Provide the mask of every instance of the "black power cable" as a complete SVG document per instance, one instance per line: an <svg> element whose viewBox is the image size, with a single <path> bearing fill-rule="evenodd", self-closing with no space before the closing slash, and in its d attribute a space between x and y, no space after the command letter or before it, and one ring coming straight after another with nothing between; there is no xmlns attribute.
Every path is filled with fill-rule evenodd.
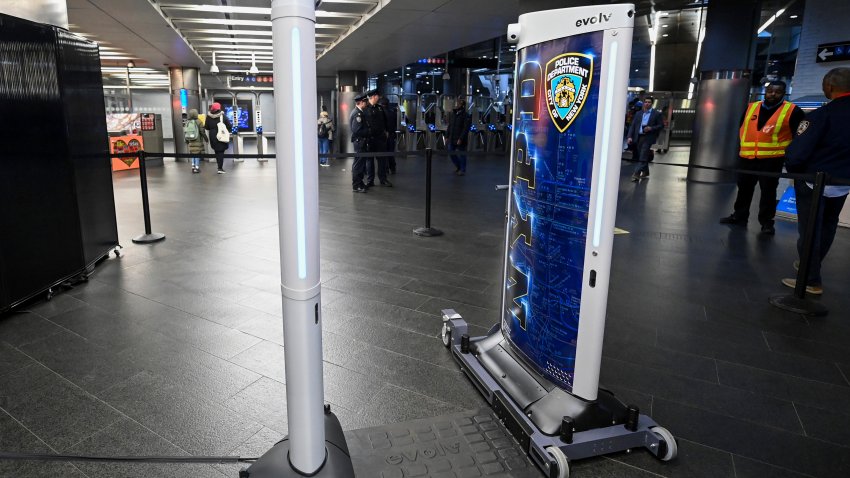
<svg viewBox="0 0 850 478"><path fill-rule="evenodd" d="M84 462L107 463L113 462L134 463L167 463L202 464L247 463L255 461L259 458L246 458L235 456L101 456L79 455L40 454L34 453L0 452L0 460L38 461Z"/></svg>

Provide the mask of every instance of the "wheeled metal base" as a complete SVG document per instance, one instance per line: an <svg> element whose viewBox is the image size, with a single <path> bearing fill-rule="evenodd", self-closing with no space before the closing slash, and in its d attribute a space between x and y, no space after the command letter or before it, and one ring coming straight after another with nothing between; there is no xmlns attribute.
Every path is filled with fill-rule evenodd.
<svg viewBox="0 0 850 478"><path fill-rule="evenodd" d="M530 371L502 346L503 339L499 326L495 326L486 337L469 338L467 323L452 309L443 310L442 340L464 372L493 408L495 413L518 442L525 453L551 478L563 478L569 476L569 461L603 455L643 447L662 461L672 460L677 454L677 444L672 434L635 408L624 405L609 392L600 388L598 400L587 401L553 386L546 380Z"/></svg>
<svg viewBox="0 0 850 478"><path fill-rule="evenodd" d="M341 424L335 415L330 412L330 408L326 405L325 418L325 428L326 458L321 468L316 472L309 474L300 472L293 467L289 459L289 438L285 438L276 444L253 464L240 472L239 478L284 478L309 476L320 478L354 478L354 472L350 455Z"/></svg>
<svg viewBox="0 0 850 478"><path fill-rule="evenodd" d="M139 244L145 244L157 242L165 239L165 235L161 233L152 232L154 233L140 235L132 239L132 242Z"/></svg>

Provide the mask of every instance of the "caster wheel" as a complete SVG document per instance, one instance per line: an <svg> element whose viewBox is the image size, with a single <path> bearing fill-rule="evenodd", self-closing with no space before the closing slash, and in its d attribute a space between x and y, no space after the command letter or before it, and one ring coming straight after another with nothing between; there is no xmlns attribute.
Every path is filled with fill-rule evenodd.
<svg viewBox="0 0 850 478"><path fill-rule="evenodd" d="M659 454L658 458L662 461L669 461L675 459L678 452L677 443L673 435L665 427L652 427L650 430L660 436L667 450L663 454Z"/></svg>
<svg viewBox="0 0 850 478"><path fill-rule="evenodd" d="M442 328L441 337L442 342L445 347L449 348L451 343L451 329L449 328L448 323L444 323Z"/></svg>
<svg viewBox="0 0 850 478"><path fill-rule="evenodd" d="M546 450L556 463L555 469L550 469L549 478L568 478L570 474L569 464L569 460L560 448L554 446L546 447Z"/></svg>

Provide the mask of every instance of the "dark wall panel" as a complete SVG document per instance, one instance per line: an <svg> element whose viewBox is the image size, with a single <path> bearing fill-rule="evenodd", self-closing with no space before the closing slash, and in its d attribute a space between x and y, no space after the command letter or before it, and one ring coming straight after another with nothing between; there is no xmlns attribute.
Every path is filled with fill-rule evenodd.
<svg viewBox="0 0 850 478"><path fill-rule="evenodd" d="M0 311L40 292L71 276L84 271L95 249L89 243L118 243L109 163L81 159L100 149L101 160L105 155L106 135L101 82L96 46L86 42L83 54L67 52L83 45L72 46L67 39L63 45L58 38L71 35L59 29L0 14L0 112L0 240ZM102 228L92 226L99 223L108 224ZM111 240L105 231L111 227Z"/></svg>

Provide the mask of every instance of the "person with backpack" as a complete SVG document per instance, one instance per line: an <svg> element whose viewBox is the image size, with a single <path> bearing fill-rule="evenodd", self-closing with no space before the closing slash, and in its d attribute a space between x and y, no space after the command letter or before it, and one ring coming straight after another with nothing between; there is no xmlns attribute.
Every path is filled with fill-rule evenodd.
<svg viewBox="0 0 850 478"><path fill-rule="evenodd" d="M230 133L232 130L232 125L228 118L223 114L220 102L214 102L210 107L209 112L206 117L205 128L209 133L209 142L215 154L218 168L217 174L225 174L223 167L224 163L223 153L227 150L230 140Z"/></svg>
<svg viewBox="0 0 850 478"><path fill-rule="evenodd" d="M190 154L203 154L205 151L205 145L209 140L205 131L199 120L198 109L189 109L187 121L183 128L184 138L188 146L188 150ZM200 157L192 157L192 173L200 173Z"/></svg>
<svg viewBox="0 0 850 478"><path fill-rule="evenodd" d="M330 154L330 143L332 139L334 128L333 123L329 118L328 111L322 110L317 122L317 127L319 146L319 154ZM329 162L327 157L320 157L320 166L325 167L329 167Z"/></svg>

